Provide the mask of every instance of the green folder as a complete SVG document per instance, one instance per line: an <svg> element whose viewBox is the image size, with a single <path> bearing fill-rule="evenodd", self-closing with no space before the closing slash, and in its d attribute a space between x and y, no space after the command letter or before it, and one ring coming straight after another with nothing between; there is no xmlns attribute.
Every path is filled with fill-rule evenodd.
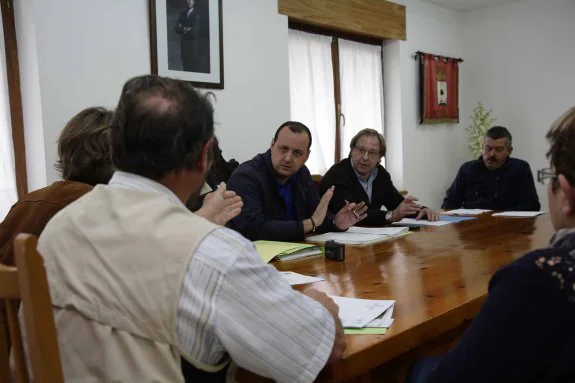
<svg viewBox="0 0 575 383"><path fill-rule="evenodd" d="M314 244L308 244L284 242L259 240L253 242L256 247L257 252L258 252L263 260L267 263L275 259L282 261L294 260L315 255L318 255L324 253L322 247Z"/></svg>
<svg viewBox="0 0 575 383"><path fill-rule="evenodd" d="M344 333L347 335L385 335L387 331L387 328L357 328L359 329L353 328L344 328Z"/></svg>

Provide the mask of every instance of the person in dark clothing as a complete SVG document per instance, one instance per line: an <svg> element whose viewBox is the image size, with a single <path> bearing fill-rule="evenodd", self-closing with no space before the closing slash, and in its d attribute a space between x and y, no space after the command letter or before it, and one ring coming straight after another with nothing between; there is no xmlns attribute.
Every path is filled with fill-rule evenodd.
<svg viewBox="0 0 575 383"><path fill-rule="evenodd" d="M424 359L414 366L408 379L409 383L502 382L575 382L575 354L571 351L575 340L575 249L575 155L575 107L568 111L554 123L547 135L550 145L548 156L551 168L538 170L538 181L547 184L550 216L555 232L547 248L532 251L497 272L489 282L489 294L480 311L457 345L443 356Z"/></svg>
<svg viewBox="0 0 575 383"><path fill-rule="evenodd" d="M175 27L175 32L181 35L181 56L183 68L184 71L190 71L194 72L198 70L197 67L199 60L199 46L200 16L195 6L195 0L187 0L187 9L181 12Z"/></svg>
<svg viewBox="0 0 575 383"><path fill-rule="evenodd" d="M386 146L384 137L374 129L363 129L351 140L349 157L331 167L322 179L320 185L320 194L335 186L334 195L330 203L330 211L337 211L343 207L347 201L362 201L368 206L367 217L360 224L370 226L382 226L412 216L418 219L425 218L434 221L438 220L439 216L437 212L416 203L416 198L410 197L404 198L394 186L389 173L380 163L386 152ZM387 210L380 210L384 205Z"/></svg>
<svg viewBox="0 0 575 383"><path fill-rule="evenodd" d="M478 159L463 164L451 186L447 191L442 207L444 209L456 209L460 208L519 211L540 211L540 205L529 163L522 160L510 157L513 149L512 144L512 136L505 127L495 126L488 130L484 139L482 156Z"/></svg>
<svg viewBox="0 0 575 383"><path fill-rule="evenodd" d="M226 161L222 155L222 151L219 145L219 143L216 137L214 137L214 143L212 147L213 155L213 162L206 177L205 183L203 188L194 193L186 203L186 206L190 211L195 212L199 210L202 206L207 193L217 189L222 182L226 183L232 173L240 164L234 159ZM232 192L226 191L227 195Z"/></svg>
<svg viewBox="0 0 575 383"><path fill-rule="evenodd" d="M364 218L367 208L364 203L348 203L334 215L328 212L328 206L333 194L332 187L320 198L312 183L311 175L305 164L309 156L312 138L309 130L303 123L288 121L279 127L268 151L240 165L234 172L228 182L229 189L235 191L242 199L244 204L241 214L227 225L251 240L301 241L308 233L346 230Z"/></svg>

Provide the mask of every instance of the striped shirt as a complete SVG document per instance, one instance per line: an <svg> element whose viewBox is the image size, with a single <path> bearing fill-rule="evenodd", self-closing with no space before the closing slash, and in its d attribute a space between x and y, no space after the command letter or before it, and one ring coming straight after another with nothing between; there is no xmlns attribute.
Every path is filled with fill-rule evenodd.
<svg viewBox="0 0 575 383"><path fill-rule="evenodd" d="M331 353L335 336L335 326L331 314L318 302L292 289L273 266L265 264L257 253L253 244L236 232L223 227L215 230L200 243L188 266L180 296L177 319L177 335L182 349L194 359L209 366L219 365L231 358L238 366L280 382L312 382L324 366ZM109 184L113 186L130 188L163 194L175 203L183 204L169 189L158 183L143 177L123 172L116 172Z"/></svg>

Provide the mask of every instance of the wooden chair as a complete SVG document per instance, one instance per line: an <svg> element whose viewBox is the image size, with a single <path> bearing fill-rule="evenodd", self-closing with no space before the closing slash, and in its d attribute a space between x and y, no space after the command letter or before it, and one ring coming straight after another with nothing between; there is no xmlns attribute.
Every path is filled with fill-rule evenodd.
<svg viewBox="0 0 575 383"><path fill-rule="evenodd" d="M314 174L311 176L314 185L317 191L320 192L320 184L323 177L321 174Z"/></svg>
<svg viewBox="0 0 575 383"><path fill-rule="evenodd" d="M30 369L34 377L34 382L47 383L57 383L64 382L56 331L46 274L42 259L36 249L37 245L36 237L26 234L19 234L15 239L14 248L16 268L0 265L0 303L5 303L7 313L8 323L0 323L0 383L12 382L11 371L9 365L8 333L11 340L15 364L15 381L21 383L30 381L17 311L17 300L20 299L22 303L27 341Z"/></svg>

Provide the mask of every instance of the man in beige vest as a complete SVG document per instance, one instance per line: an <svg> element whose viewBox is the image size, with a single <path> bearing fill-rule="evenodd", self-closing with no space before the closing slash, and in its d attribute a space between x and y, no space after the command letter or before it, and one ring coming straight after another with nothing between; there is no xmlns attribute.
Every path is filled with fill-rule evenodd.
<svg viewBox="0 0 575 383"><path fill-rule="evenodd" d="M192 366L184 378L189 381L223 381L229 360L242 367L280 382L312 382L326 363L337 361L343 354L345 343L336 305L324 294L311 289L304 294L294 291L275 269L261 260L252 243L236 233L189 212L184 205L192 193L201 188L212 158L213 110L208 99L183 82L154 76L143 76L129 80L124 86L111 127L112 159L118 170L107 185L101 185L63 210L49 222L40 239L39 249L44 259L49 281L66 382L184 382L180 364L184 359Z"/></svg>

